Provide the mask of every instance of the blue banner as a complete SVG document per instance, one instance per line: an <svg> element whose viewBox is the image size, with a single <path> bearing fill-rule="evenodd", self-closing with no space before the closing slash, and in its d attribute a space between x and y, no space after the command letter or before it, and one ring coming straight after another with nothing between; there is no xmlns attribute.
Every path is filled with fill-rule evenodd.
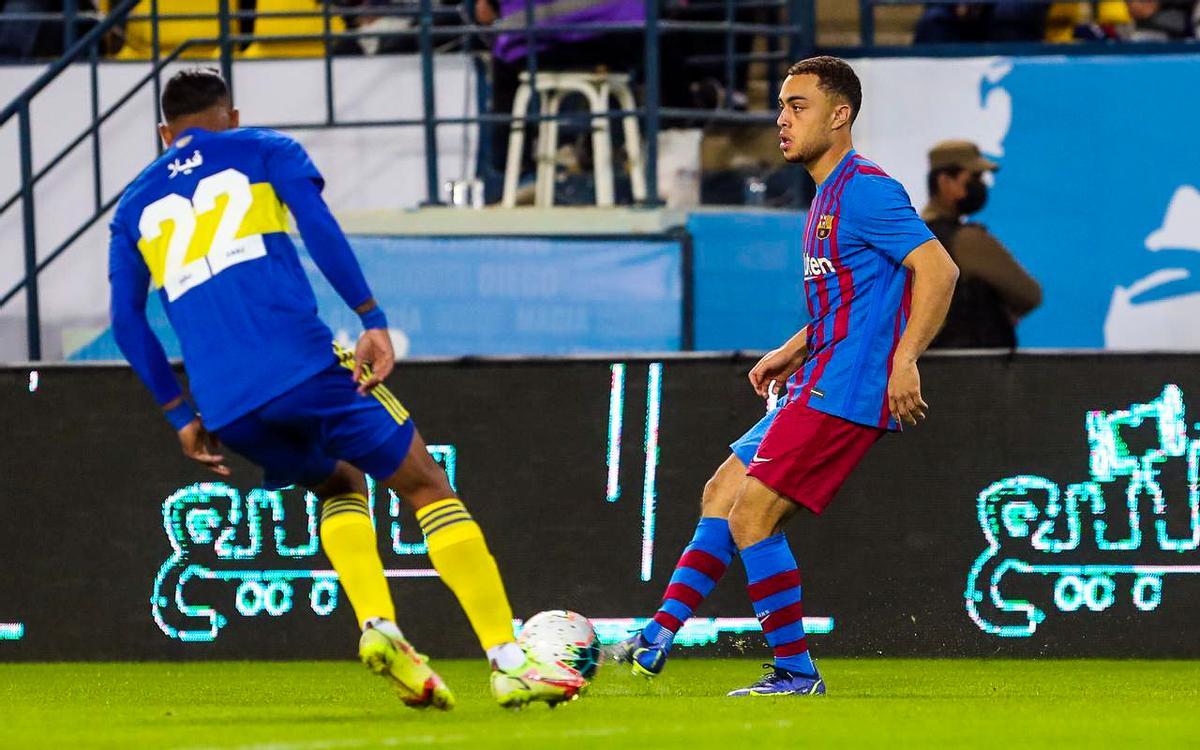
<svg viewBox="0 0 1200 750"><path fill-rule="evenodd" d="M803 212L724 211L697 213L690 216L687 225L693 241L695 277L695 317L696 349L701 350L766 349L775 348L808 322L803 293L803 255L801 239L805 216Z"/></svg>
<svg viewBox="0 0 1200 750"><path fill-rule="evenodd" d="M1200 80L1200 56L1015 59L1010 72L994 84L981 81L981 97L993 88L1004 87L1012 99L1012 121L1003 140L1003 157L987 209L979 216L1044 285L1044 305L1019 326L1022 347L1200 348L1200 167L1200 101L1193 95Z"/></svg>
<svg viewBox="0 0 1200 750"><path fill-rule="evenodd" d="M680 350L682 342L682 249L680 241L660 238L594 239L458 237L354 237L350 239L378 302L387 313L398 356L527 355ZM302 259L317 297L320 314L344 344L356 339L361 327L356 316L340 299L304 253ZM170 357L179 357L179 347L155 293L147 309L150 322ZM123 359L109 330L71 356L72 360Z"/></svg>

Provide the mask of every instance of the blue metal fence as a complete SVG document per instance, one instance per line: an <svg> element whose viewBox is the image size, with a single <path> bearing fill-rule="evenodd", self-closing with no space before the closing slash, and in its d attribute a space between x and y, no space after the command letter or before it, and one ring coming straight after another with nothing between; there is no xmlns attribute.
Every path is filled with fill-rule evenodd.
<svg viewBox="0 0 1200 750"><path fill-rule="evenodd" d="M190 39L164 55L158 37L159 21L207 18L212 16L160 13L158 0L151 0L149 16L131 15L138 0L123 0L103 19L80 38L73 36L79 17L69 15L64 26L64 41L74 40L65 53L0 112L0 127L16 116L19 121L22 188L0 205L0 215L21 201L24 232L25 278L0 295L0 308L25 290L29 359L41 359L38 275L115 205L121 195L102 196L99 132L102 124L146 86L152 86L156 102L159 98L162 71L189 49L203 45L217 45L222 72L232 87L233 48L264 37L231 32L231 21L261 14L232 11L228 0L220 1L218 37ZM320 38L325 44L326 121L322 124L277 122L270 126L287 130L328 127L422 126L425 142L427 203L440 202L436 134L441 125L513 121L508 113L483 113L467 118L439 118L435 112L433 92L434 42L450 37L489 39L505 31L473 22L448 28L434 25L435 16L448 10L433 7L432 0L421 0L415 12L404 8L348 9L337 13L416 16L417 28L376 31L331 31L329 4L312 13L272 13L276 16L324 16L322 35L269 36L270 41L306 41ZM724 36L727 56L737 35L762 35L785 40L788 60L797 58L813 47L812 0L748 0L756 7L780 9L789 21L782 24L736 23L734 9L747 7L732 0L718 0L705 6L725 9L725 21L682 21L661 19L657 3L647 3L647 23L587 24L589 32L643 34L645 55L644 105L633 112L643 118L647 144L647 191L652 202L656 200L657 135L661 117L702 117L710 121L772 121L770 113L661 108L659 87L660 43L664 34L691 32ZM420 119L362 120L339 119L333 108L332 43L366 36L416 36L422 61L423 111ZM39 259L35 228L34 186L81 144L92 141L94 202L92 212L66 240ZM34 171L29 113L32 100L71 65L85 60L91 67L92 123L40 169ZM95 76L104 34L128 20L150 20L152 31L151 70L106 111L99 111ZM532 42L542 35L578 29L579 25L533 23L533 0L528 0L525 32ZM531 43L527 62L531 76L537 76L537 46ZM552 116L558 119L589 118L588 114L567 112ZM729 88L736 60L726 60ZM549 116L534 113L524 120L542 120ZM68 14L77 8L69 4Z"/></svg>
<svg viewBox="0 0 1200 750"><path fill-rule="evenodd" d="M425 180L428 204L439 203L439 173L436 143L437 128L448 125L513 122L512 114L481 112L471 117L438 117L433 103L435 44L458 38L465 49L478 49L481 42L510 31L478 23L470 16L456 26L441 26L436 21L459 11L435 6L432 0L421 0L410 6L336 10L337 15L398 15L416 18L416 27L383 32L371 30L332 31L333 10L328 3L313 12L261 13L232 10L229 0L219 0L217 37L190 39L164 54L158 35L159 21L212 18L208 15L160 13L159 0L150 0L150 15L132 15L139 0L122 0L101 20L78 13L77 1L66 0L63 29L66 52L0 112L0 126L17 117L20 154L20 189L0 203L0 216L20 202L24 232L24 278L0 295L0 308L25 291L29 359L41 359L38 276L115 205L121 194L104 196L101 185L100 126L148 86L159 99L162 71L190 49L207 44L219 48L219 64L231 86L235 48L262 39L277 41L323 41L326 115L323 123L273 123L269 126L287 130L341 127L421 126L427 155ZM641 118L646 140L646 178L648 203L657 201L657 136L663 118L694 118L709 122L772 122L774 113L737 111L730 106L737 66L753 60L767 63L769 82L779 80L781 65L814 52L828 52L849 57L874 55L1091 54L1114 52L1175 52L1196 47L1178 43L1125 45L1090 43L1063 46L1036 43L874 48L874 10L879 6L915 4L912 0L860 0L862 48L818 49L815 34L815 0L690 0L687 8L723 12L723 20L703 21L663 18L659 2L647 2L645 23L587 24L588 31L640 35L644 40L644 75L642 105L631 112ZM365 37L415 37L421 59L423 96L421 117L410 119L342 119L335 112L331 52L335 42ZM700 110L660 106L661 43L664 36L685 33L718 37L721 53L700 62L720 61L724 69L725 108ZM39 257L35 228L34 186L85 141L92 143L94 200L90 211L66 240ZM90 66L91 124L42 167L35 169L32 153L34 133L30 119L30 103L71 65L82 61ZM126 21L151 20L150 70L110 107L100 111L96 73L104 35ZM260 16L321 16L324 30L318 34L263 37L233 32L233 22ZM539 68L536 40L541 35L579 29L579 25L534 24L533 0L527 0L523 31L530 39L527 68L534 78ZM766 54L736 55L736 38L743 35L764 36L769 42ZM748 9L776 10L782 23L739 22L737 12ZM540 114L536 111L521 120L538 121L549 118L590 121L591 113ZM96 22L85 34L77 34L80 22ZM663 2L668 10L678 7L678 2ZM628 113L614 110L608 116L617 117Z"/></svg>

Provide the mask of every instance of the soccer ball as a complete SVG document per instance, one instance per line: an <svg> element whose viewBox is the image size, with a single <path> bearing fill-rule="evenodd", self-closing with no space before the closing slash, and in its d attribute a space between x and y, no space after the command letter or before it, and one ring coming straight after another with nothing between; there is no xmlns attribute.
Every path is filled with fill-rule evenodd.
<svg viewBox="0 0 1200 750"><path fill-rule="evenodd" d="M518 643L538 661L559 662L577 671L585 677L591 678L596 672L600 661L601 645L592 625L584 616L574 612L563 610L551 610L537 613L525 623L518 638Z"/></svg>

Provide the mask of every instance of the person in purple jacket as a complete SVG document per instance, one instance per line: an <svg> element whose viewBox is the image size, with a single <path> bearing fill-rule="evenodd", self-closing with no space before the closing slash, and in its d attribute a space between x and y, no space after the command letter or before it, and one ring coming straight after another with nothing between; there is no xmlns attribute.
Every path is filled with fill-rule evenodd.
<svg viewBox="0 0 1200 750"><path fill-rule="evenodd" d="M645 21L645 3L641 0L532 0L535 25L575 25L575 29L538 34L535 40L538 68L552 70L589 69L602 65L614 70L626 71L641 61L644 38L641 33L601 32L588 29L588 24L639 23ZM512 30L497 35L493 40L491 76L491 110L498 114L510 114L521 73L528 67L529 42L526 29L528 0L476 0L475 15L479 23ZM491 125L491 162L496 172L504 172L510 128L506 122Z"/></svg>

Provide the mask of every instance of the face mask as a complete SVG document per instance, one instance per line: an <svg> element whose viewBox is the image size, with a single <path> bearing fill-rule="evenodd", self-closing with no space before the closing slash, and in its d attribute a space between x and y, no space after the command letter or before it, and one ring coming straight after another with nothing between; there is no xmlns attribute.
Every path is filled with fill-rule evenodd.
<svg viewBox="0 0 1200 750"><path fill-rule="evenodd" d="M958 201L956 206L961 215L971 215L980 211L986 203L988 195L988 189L981 179L972 179L966 185L966 195Z"/></svg>

